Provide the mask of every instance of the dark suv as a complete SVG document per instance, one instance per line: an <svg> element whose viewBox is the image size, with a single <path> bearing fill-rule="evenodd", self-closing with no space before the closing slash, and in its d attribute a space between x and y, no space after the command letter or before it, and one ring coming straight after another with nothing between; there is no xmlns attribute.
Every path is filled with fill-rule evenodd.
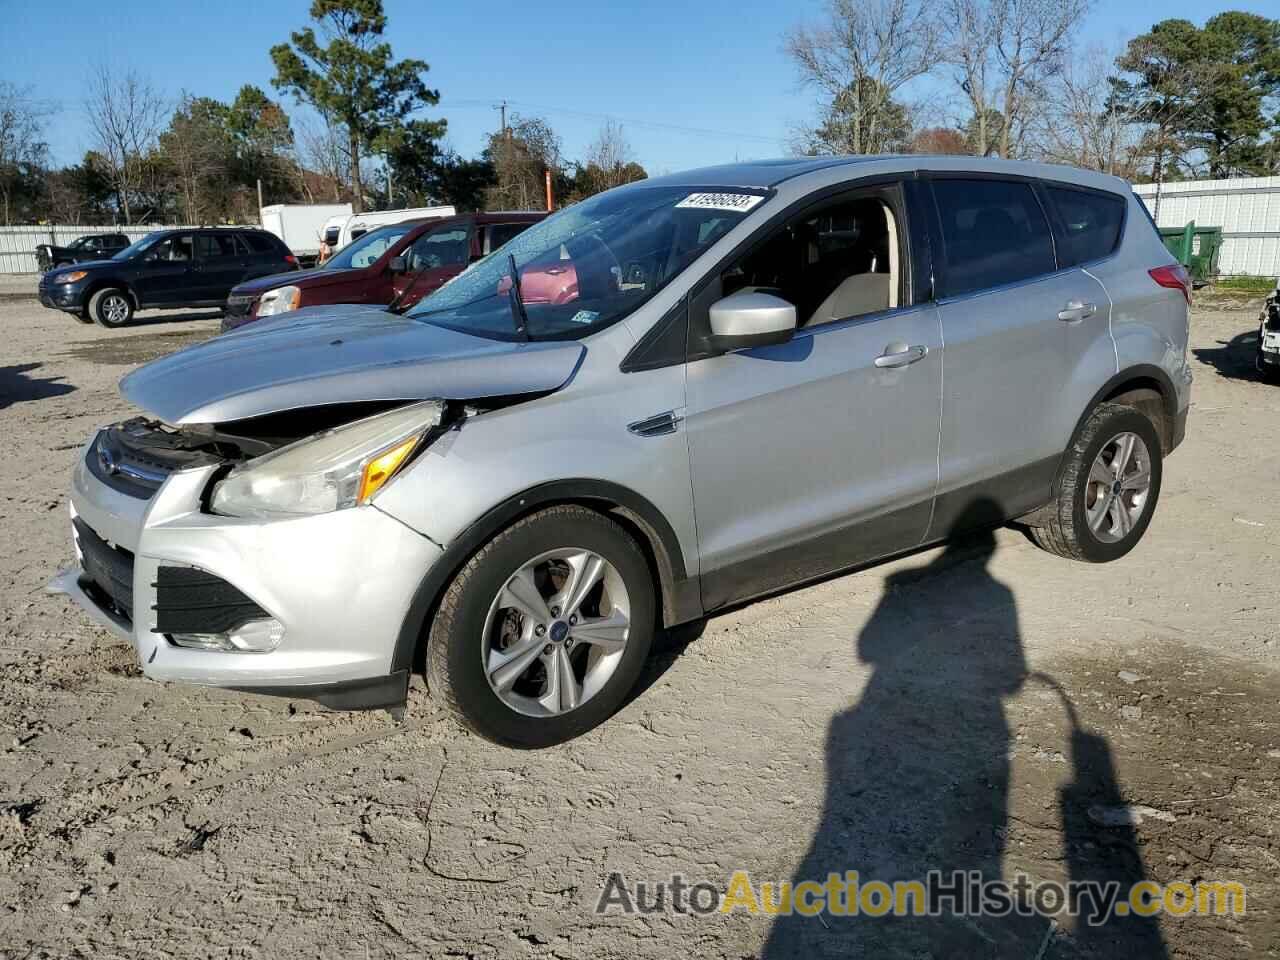
<svg viewBox="0 0 1280 960"><path fill-rule="evenodd" d="M233 289L224 309L223 332L260 320L308 306L344 303L389 305L397 312L403 312L465 270L469 264L485 256L548 215L539 211L508 213L478 213L389 224L363 234L343 248L321 266L311 270L249 281Z"/></svg>
<svg viewBox="0 0 1280 960"><path fill-rule="evenodd" d="M64 267L74 263L111 257L129 245L129 239L123 234L115 233L91 234L78 237L65 247L52 244L40 244L35 247L35 254L39 269L42 273L51 269Z"/></svg>
<svg viewBox="0 0 1280 960"><path fill-rule="evenodd" d="M222 306L232 288L243 281L299 267L289 248L275 235L256 228L207 228L155 231L107 259L90 261L43 274L39 286L39 301L45 306L71 313L85 323L95 321L106 327L119 327L128 323L137 309Z"/></svg>

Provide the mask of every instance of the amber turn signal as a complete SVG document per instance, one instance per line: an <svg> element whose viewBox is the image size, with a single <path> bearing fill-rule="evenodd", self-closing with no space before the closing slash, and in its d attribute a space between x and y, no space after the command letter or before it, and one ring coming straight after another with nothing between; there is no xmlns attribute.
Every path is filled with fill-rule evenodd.
<svg viewBox="0 0 1280 960"><path fill-rule="evenodd" d="M417 446L419 438L414 436L377 454L369 460L363 469L357 501L361 503L367 502L395 473Z"/></svg>

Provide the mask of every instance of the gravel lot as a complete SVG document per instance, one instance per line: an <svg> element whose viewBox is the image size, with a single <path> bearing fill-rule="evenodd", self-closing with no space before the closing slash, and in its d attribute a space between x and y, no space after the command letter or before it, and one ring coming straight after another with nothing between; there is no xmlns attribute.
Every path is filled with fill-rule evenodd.
<svg viewBox="0 0 1280 960"><path fill-rule="evenodd" d="M1257 303L1202 302L1192 321L1197 380L1187 442L1166 464L1164 495L1144 542L1123 561L1102 567L1068 563L1037 551L1015 530L827 582L727 614L664 640L635 699L604 727L562 748L522 754L493 747L451 726L420 687L401 726L384 714L330 714L300 703L145 681L131 652L43 588L71 553L65 498L73 455L94 427L128 412L114 385L133 365L214 334L218 321L209 313L156 315L123 332L83 325L11 294L0 302L0 728L0 958L39 957L814 957L1276 957L1280 792L1280 653L1276 575L1280 538L1280 392L1251 373ZM593 914L608 874L724 885L737 867L759 880L824 879L828 870L911 877L931 867L1050 879L1238 879L1250 885L1247 916L1116 921L1097 930L1064 920L792 918ZM1097 827L1087 811L1128 802L1152 808L1135 827Z"/></svg>

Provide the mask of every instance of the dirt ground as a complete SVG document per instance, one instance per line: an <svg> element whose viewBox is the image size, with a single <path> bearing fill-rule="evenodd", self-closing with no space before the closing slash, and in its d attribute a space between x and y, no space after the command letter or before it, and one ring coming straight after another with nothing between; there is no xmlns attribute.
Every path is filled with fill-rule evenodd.
<svg viewBox="0 0 1280 960"><path fill-rule="evenodd" d="M1196 382L1187 442L1167 461L1161 502L1144 542L1124 560L1104 567L1070 563L1039 552L1015 529L773 598L664 638L636 697L605 726L561 748L526 754L494 747L453 727L419 686L400 726L383 713L329 714L303 704L144 680L131 651L43 587L71 554L65 499L73 456L94 427L127 414L114 383L135 364L214 334L212 314L171 314L120 332L82 325L27 300L0 302L0 938L0 957L490 958L845 957L1267 957L1279 954L1280 603L1275 585L1280 539L1280 391L1251 372L1257 303L1201 302L1193 318ZM1117 921L1096 930L1070 920L789 918L593 913L608 875L725 884L739 867L758 880L824 879L828 870L909 876L934 868L1046 879L1240 880L1249 886L1246 916ZM1087 813L1128 803L1148 808L1136 826L1100 827Z"/></svg>

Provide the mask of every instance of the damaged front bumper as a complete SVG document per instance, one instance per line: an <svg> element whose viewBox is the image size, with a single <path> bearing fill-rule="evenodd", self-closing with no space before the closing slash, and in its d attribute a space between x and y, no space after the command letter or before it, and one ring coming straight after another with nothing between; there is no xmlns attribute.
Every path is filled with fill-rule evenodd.
<svg viewBox="0 0 1280 960"><path fill-rule="evenodd" d="M78 563L55 578L49 589L67 595L97 623L134 645L144 675L157 680L173 680L311 699L341 708L394 706L405 702L408 675L391 667L397 639L421 577L441 555L440 547L371 504L310 516L267 521L218 516L204 509L208 489L224 465L208 462L167 474L153 490L135 477L101 476L93 442L82 451L74 471L70 508Z"/></svg>

